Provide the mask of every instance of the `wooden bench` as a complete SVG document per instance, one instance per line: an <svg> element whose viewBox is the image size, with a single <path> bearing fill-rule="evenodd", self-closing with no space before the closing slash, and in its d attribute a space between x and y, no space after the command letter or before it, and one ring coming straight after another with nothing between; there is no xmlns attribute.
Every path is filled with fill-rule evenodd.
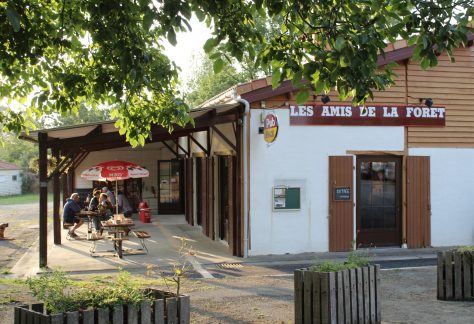
<svg viewBox="0 0 474 324"><path fill-rule="evenodd" d="M148 250L145 244L145 240L146 238L150 238L151 236L148 232L144 231L131 231L134 236L138 238L142 246L142 248L148 252Z"/></svg>
<svg viewBox="0 0 474 324"><path fill-rule="evenodd" d="M6 238L4 236L4 232L6 228L6 226L7 228L9 224L7 223L4 223L0 224L0 240L5 240Z"/></svg>

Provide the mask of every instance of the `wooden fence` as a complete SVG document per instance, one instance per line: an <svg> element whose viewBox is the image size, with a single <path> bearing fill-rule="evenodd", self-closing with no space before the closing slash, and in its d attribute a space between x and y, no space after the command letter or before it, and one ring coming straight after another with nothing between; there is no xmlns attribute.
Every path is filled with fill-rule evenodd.
<svg viewBox="0 0 474 324"><path fill-rule="evenodd" d="M468 252L446 251L444 252L438 252L437 261L437 283L438 299L445 300L474 300L474 252Z"/></svg>
<svg viewBox="0 0 474 324"><path fill-rule="evenodd" d="M294 274L295 294L294 298L295 302L295 323L381 323L381 314L379 293L380 289L379 264L370 266L335 272L313 272L306 269L296 270Z"/></svg>
<svg viewBox="0 0 474 324"><path fill-rule="evenodd" d="M92 309L56 314L46 314L43 303L29 305L17 306L14 310L14 324L110 324L153 324L190 323L190 303L189 296L182 296L178 298L172 297L164 299L156 299L152 305L144 301L138 308L130 305L117 306L112 309Z"/></svg>

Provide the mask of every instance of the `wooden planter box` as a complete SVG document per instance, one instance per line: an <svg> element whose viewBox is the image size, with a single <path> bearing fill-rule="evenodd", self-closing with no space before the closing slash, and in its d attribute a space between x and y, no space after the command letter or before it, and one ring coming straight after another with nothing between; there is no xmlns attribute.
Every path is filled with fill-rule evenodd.
<svg viewBox="0 0 474 324"><path fill-rule="evenodd" d="M313 272L306 269L295 270L294 276L295 292L294 300L295 302L295 323L381 323L381 316L379 292L380 290L379 264L370 266L335 272Z"/></svg>
<svg viewBox="0 0 474 324"><path fill-rule="evenodd" d="M190 323L190 301L189 296L182 295L178 298L171 294L156 290L151 290L156 298L152 305L145 302L138 307L127 305L117 306L111 309L90 309L59 314L46 314L43 303L15 307L14 312L14 324L105 324L114 323L127 324Z"/></svg>
<svg viewBox="0 0 474 324"><path fill-rule="evenodd" d="M444 251L446 252L438 252L437 261L437 298L443 300L474 300L474 253L470 252Z"/></svg>

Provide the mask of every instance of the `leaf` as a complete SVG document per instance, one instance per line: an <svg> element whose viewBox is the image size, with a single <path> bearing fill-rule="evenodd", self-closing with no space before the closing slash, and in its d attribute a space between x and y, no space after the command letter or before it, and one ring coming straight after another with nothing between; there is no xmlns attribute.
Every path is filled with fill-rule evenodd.
<svg viewBox="0 0 474 324"><path fill-rule="evenodd" d="M213 38L209 38L205 43L203 47L205 53L210 53L212 50L217 44L217 40Z"/></svg>
<svg viewBox="0 0 474 324"><path fill-rule="evenodd" d="M338 37L336 40L335 44L335 48L337 51L341 51L345 46L345 41L342 37Z"/></svg>
<svg viewBox="0 0 474 324"><path fill-rule="evenodd" d="M176 38L176 34L173 28L171 28L168 32L167 36L168 40L169 41L171 45L175 46L177 43Z"/></svg>
<svg viewBox="0 0 474 324"><path fill-rule="evenodd" d="M14 32L19 32L20 30L20 17L18 13L15 9L10 3L6 9L6 13L9 21L13 28Z"/></svg>
<svg viewBox="0 0 474 324"><path fill-rule="evenodd" d="M272 76L272 89L276 89L280 84L281 75L281 71L278 69L276 70L274 70Z"/></svg>
<svg viewBox="0 0 474 324"><path fill-rule="evenodd" d="M300 90L296 96L296 100L297 104L302 104L306 102L308 100L309 96L309 90Z"/></svg>
<svg viewBox="0 0 474 324"><path fill-rule="evenodd" d="M153 23L154 19L154 15L152 11L148 9L144 16L143 21L143 28L147 31L149 30Z"/></svg>
<svg viewBox="0 0 474 324"><path fill-rule="evenodd" d="M430 67L430 63L431 64L429 59L427 58L423 58L421 62L421 68L424 70L428 69Z"/></svg>
<svg viewBox="0 0 474 324"><path fill-rule="evenodd" d="M221 72L224 66L224 60L223 62L222 58L217 58L213 63L213 69L215 74Z"/></svg>
<svg viewBox="0 0 474 324"><path fill-rule="evenodd" d="M344 56L341 56L339 62L340 66L343 67L347 67L348 65Z"/></svg>

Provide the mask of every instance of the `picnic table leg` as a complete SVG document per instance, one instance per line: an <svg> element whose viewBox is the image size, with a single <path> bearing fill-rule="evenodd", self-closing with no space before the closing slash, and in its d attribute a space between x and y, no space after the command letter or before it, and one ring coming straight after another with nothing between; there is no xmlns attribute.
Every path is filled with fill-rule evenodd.
<svg viewBox="0 0 474 324"><path fill-rule="evenodd" d="M122 245L122 241L120 239L117 244L118 244L117 250L119 258L122 259L123 257Z"/></svg>

